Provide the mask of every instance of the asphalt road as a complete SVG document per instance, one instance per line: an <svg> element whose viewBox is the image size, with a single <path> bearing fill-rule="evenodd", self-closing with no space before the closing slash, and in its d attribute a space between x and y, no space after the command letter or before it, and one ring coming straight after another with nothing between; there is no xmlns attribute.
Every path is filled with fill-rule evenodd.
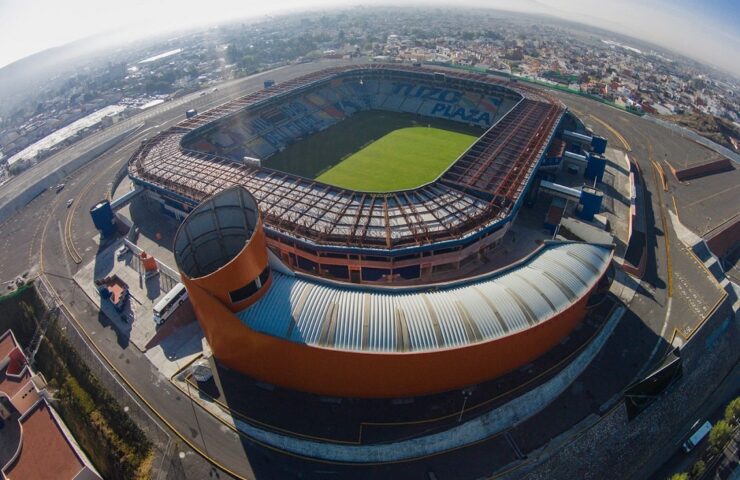
<svg viewBox="0 0 740 480"><path fill-rule="evenodd" d="M35 265L57 291L88 336L88 341L98 349L134 390L149 402L151 409L170 424L163 427L178 432L201 452L245 478L281 478L300 475L307 478L336 477L369 478L394 475L409 478L428 478L428 472L434 472L437 478L472 477L489 474L516 458L510 439L499 436L470 447L418 461L382 466L328 465L284 454L241 437L193 404L156 371L142 354L102 319L93 305L70 279L78 267L65 248L64 229L67 215L71 213L71 229L73 245L86 262L93 258L98 247L93 240L95 232L86 210L106 195L112 177L129 157L142 137L180 121L188 104L153 112L145 127L152 129L120 145L71 175L62 193L45 192L2 226L0 233L0 280L9 279ZM556 93L597 132L607 137L611 147L628 149L641 166L649 193L649 260L643 286L629 306L630 314L644 329L651 344L640 346L634 371L645 370L664 354L675 331L688 332L720 297L719 291L703 269L678 241L666 213L677 208L670 195L681 192L685 185L675 185L669 176L669 191L665 192L658 178L653 161L670 156L709 155L707 151L661 127L634 116L580 97ZM279 81L328 66L323 63L296 65L249 79L242 79L200 98L208 104L218 104L234 96L260 88L265 77ZM167 453L170 478L209 478L205 474L227 478L225 472L214 470L181 441L182 447ZM592 366L584 375L584 379L598 379L608 362ZM718 206L713 212L718 223L727 211ZM616 356L624 350L619 344L611 344ZM702 201L724 203L719 195ZM76 199L72 209L66 209L66 199Z"/></svg>
<svg viewBox="0 0 740 480"><path fill-rule="evenodd" d="M666 174L668 192L664 188L654 164L665 158L683 158L690 154L697 163L716 154L653 123L641 118L578 96L557 92L557 96L576 112L582 114L581 119L597 133L606 137L610 146L629 150L630 157L639 163L647 189L648 245L649 258L647 271L643 279L643 290L629 306L654 332L669 338L675 329L686 335L710 310L721 296L721 292L714 281L678 239L672 226L668 211L676 212L676 204L672 200L674 194L680 194L679 187L684 188L670 174ZM715 222L721 223L731 210L737 210L737 206L719 197L712 197L707 200L707 216L716 215ZM697 224L688 223L687 216L678 211L678 216L692 229L697 229ZM625 139L626 145L611 129L615 130ZM723 177L715 176L718 182L724 181Z"/></svg>

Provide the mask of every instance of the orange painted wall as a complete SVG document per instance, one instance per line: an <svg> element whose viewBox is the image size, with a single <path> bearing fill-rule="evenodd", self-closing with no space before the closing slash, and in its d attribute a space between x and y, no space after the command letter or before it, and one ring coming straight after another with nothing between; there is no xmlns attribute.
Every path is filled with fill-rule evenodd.
<svg viewBox="0 0 740 480"><path fill-rule="evenodd" d="M198 318L216 358L229 367L262 381L297 390L323 395L347 397L402 397L426 394L464 387L497 377L532 361L560 342L585 316L588 295L584 296L568 310L548 321L526 330L498 339L469 346L419 353L375 353L353 352L309 346L277 338L254 331L246 326L225 306L195 283L188 291Z"/></svg>
<svg viewBox="0 0 740 480"><path fill-rule="evenodd" d="M238 255L223 267L208 275L192 279L181 273L182 282L190 292L196 285L215 296L224 305L234 312L241 311L258 300L270 287L272 280L272 274L264 285L260 288L259 292L243 302L232 304L229 296L229 292L236 290L255 280L268 264L267 250L262 220L258 219L257 225L250 241Z"/></svg>

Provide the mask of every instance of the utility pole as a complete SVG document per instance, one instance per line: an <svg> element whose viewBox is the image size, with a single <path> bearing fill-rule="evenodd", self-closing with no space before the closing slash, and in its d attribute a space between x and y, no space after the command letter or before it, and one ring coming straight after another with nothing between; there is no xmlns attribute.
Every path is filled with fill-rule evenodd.
<svg viewBox="0 0 740 480"><path fill-rule="evenodd" d="M473 393L473 389L472 388L468 388L461 391L462 394L464 399L463 403L458 419L458 423L461 422L462 417L464 413L467 401L471 397Z"/></svg>

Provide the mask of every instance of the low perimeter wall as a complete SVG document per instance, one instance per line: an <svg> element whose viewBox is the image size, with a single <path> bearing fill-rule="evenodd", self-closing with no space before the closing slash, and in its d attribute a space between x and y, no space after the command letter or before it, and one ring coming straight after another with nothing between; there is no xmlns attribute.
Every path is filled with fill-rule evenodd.
<svg viewBox="0 0 740 480"><path fill-rule="evenodd" d="M733 162L727 158L721 158L721 159L706 163L682 169L676 169L671 166L669 167L678 181L685 181L719 173L722 173L734 170Z"/></svg>
<svg viewBox="0 0 740 480"><path fill-rule="evenodd" d="M734 216L734 218L710 232L704 237L712 252L719 258L723 258L733 253L740 243L740 215Z"/></svg>

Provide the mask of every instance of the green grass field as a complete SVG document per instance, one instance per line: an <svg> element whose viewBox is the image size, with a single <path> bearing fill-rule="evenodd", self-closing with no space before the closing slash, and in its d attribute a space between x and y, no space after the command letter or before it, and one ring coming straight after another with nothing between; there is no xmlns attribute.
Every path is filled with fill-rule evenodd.
<svg viewBox="0 0 740 480"><path fill-rule="evenodd" d="M317 177L317 180L343 188L363 191L382 192L410 189L434 180L476 140L476 136L467 134L430 127L408 127L392 131L342 161Z"/></svg>
<svg viewBox="0 0 740 480"><path fill-rule="evenodd" d="M284 150L264 160L263 165L272 169L291 173L310 179L316 179L336 186L366 191L391 191L418 186L434 179L485 131L480 128L445 119L425 117L414 114L372 110L357 112L349 118L291 144Z"/></svg>

